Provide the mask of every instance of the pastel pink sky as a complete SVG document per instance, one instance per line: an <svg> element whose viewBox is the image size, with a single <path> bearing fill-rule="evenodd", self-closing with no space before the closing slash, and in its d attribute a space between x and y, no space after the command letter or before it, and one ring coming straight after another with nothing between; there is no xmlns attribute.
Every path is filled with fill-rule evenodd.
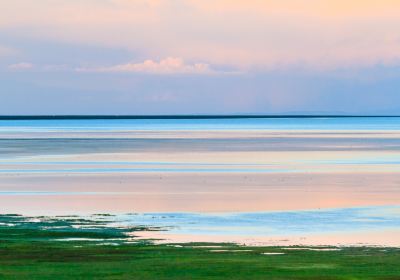
<svg viewBox="0 0 400 280"><path fill-rule="evenodd" d="M0 82L2 86L0 112L4 114L61 114L90 113L100 114L217 113L298 113L398 114L400 110L399 82L400 52L400 2L395 0L280 0L163 0L13 0L2 2L0 12ZM22 104L21 100L31 100Z"/></svg>
<svg viewBox="0 0 400 280"><path fill-rule="evenodd" d="M139 51L145 57L156 60L173 57L195 62L232 65L238 67L289 67L295 65L320 68L324 68L398 63L400 56L400 2L391 0L376 1L372 0L294 0L288 1L254 0L244 1L232 0L202 1L192 0L178 1L144 0L140 1L122 0L83 1L49 0L15 0L3 3L0 12L0 28L17 32L26 32L26 36L45 38L66 42L97 45Z"/></svg>

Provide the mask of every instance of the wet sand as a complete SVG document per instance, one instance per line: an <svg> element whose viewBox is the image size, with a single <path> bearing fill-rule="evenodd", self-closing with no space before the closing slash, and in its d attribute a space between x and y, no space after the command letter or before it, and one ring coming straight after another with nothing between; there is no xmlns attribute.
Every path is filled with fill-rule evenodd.
<svg viewBox="0 0 400 280"><path fill-rule="evenodd" d="M295 235L261 236L221 235L187 234L174 234L167 231L161 232L139 232L134 235L142 239L154 239L156 243L160 244L177 243L203 242L212 243L234 243L252 246L336 246L340 247L357 246L363 246L400 247L400 229L391 229L393 230L371 231L348 232L331 234L313 234Z"/></svg>
<svg viewBox="0 0 400 280"><path fill-rule="evenodd" d="M331 174L301 174L207 173L149 173L139 173L135 174L89 174L74 175L66 174L44 175L1 175L0 194L0 204L2 213L44 214L109 213L154 212L241 212L283 210L292 210L383 205L396 205L400 202L399 174L360 173L356 174L337 173Z"/></svg>

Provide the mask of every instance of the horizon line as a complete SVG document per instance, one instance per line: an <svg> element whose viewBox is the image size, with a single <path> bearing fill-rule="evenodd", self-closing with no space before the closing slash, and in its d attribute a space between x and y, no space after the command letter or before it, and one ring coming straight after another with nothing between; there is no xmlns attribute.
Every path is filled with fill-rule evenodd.
<svg viewBox="0 0 400 280"><path fill-rule="evenodd" d="M0 120L62 120L97 119L244 119L267 118L369 118L398 118L400 115L358 115L354 114L350 115L340 114L282 114L273 115L263 114L228 114L224 115L220 114L183 114L171 115L158 114L154 115L0 115Z"/></svg>

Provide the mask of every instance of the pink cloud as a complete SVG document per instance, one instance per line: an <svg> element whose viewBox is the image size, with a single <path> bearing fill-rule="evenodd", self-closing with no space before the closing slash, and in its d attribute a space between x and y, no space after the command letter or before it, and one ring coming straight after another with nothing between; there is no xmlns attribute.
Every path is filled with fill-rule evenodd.
<svg viewBox="0 0 400 280"><path fill-rule="evenodd" d="M167 58L160 60L161 61L148 60L138 63L131 63L121 64L105 67L99 67L87 68L83 67L81 68L77 68L76 71L81 72L129 72L138 73L161 74L212 74L216 72L211 69L209 65L205 63L186 64L182 58L167 57Z"/></svg>
<svg viewBox="0 0 400 280"><path fill-rule="evenodd" d="M7 67L11 70L19 71L28 70L29 70L33 68L34 66L33 64L25 62L21 62L21 63L12 64Z"/></svg>

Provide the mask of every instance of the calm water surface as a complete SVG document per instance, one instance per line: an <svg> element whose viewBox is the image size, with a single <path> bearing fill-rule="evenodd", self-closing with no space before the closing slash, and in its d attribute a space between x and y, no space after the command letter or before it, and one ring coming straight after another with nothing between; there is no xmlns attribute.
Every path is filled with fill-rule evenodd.
<svg viewBox="0 0 400 280"><path fill-rule="evenodd" d="M34 120L0 121L0 212L44 215L106 213L115 213L117 222L148 225L162 225L166 230L160 238L183 241L215 239L240 242L244 240L274 244L280 240L284 243L335 244L362 243L400 246L400 118L261 118L257 119L209 119L57 120Z"/></svg>

